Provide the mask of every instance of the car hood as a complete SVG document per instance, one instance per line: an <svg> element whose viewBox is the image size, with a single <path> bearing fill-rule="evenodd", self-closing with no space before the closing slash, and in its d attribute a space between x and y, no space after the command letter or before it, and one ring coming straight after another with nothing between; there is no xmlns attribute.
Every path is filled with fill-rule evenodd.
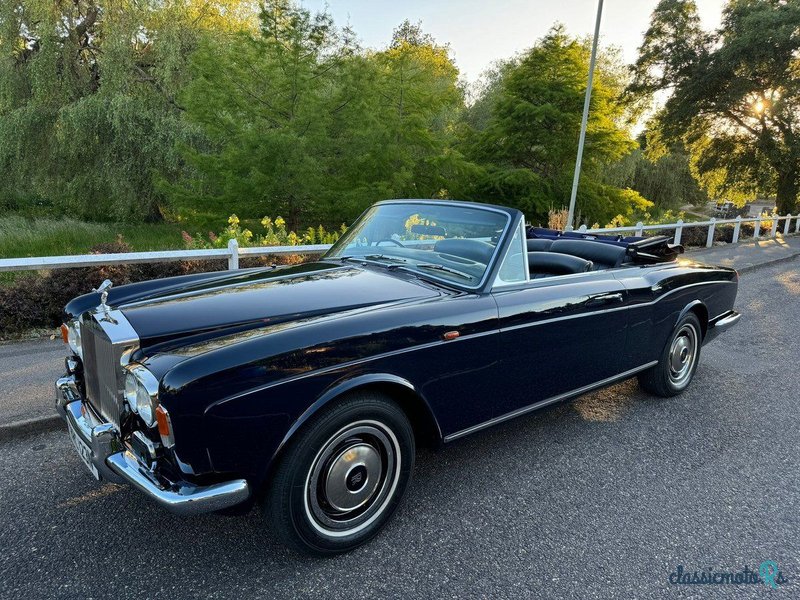
<svg viewBox="0 0 800 600"><path fill-rule="evenodd" d="M142 349L161 344L163 350L182 343L191 343L233 333L295 321L384 304L432 297L441 293L412 278L405 278L375 269L319 262L284 268L250 270L189 283L177 287L166 280L163 288L150 289L139 297L120 299L117 305L139 335Z"/></svg>

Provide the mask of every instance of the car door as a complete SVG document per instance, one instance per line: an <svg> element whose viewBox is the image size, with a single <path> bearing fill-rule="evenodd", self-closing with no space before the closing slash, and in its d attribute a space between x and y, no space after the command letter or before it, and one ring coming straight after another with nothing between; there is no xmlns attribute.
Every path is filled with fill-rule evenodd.
<svg viewBox="0 0 800 600"><path fill-rule="evenodd" d="M500 334L500 376L504 381L503 389L508 392L497 396L494 407L495 418L544 402L557 400L562 395L591 386L620 373L626 343L627 317L625 307L627 291L610 270L548 277L509 287L495 288L492 293L498 306Z"/></svg>

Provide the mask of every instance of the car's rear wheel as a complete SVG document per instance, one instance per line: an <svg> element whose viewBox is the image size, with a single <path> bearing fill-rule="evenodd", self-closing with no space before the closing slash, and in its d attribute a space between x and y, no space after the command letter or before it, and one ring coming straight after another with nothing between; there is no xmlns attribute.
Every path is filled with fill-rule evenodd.
<svg viewBox="0 0 800 600"><path fill-rule="evenodd" d="M670 397L681 393L687 388L693 377L698 365L702 340L702 331L699 319L693 312L689 312L678 323L663 351L658 363L650 369L639 374L638 378L641 387L648 392L663 397Z"/></svg>
<svg viewBox="0 0 800 600"><path fill-rule="evenodd" d="M281 458L264 500L265 515L273 530L284 543L300 551L323 555L349 551L373 537L383 526L397 507L408 482L413 465L415 448L412 428L404 412L386 396L370 393L359 393L347 397L316 416L303 427Z"/></svg>

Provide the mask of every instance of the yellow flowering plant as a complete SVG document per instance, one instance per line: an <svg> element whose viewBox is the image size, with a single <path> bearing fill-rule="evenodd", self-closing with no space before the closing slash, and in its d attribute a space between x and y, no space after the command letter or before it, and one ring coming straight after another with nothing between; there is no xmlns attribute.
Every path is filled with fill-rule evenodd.
<svg viewBox="0 0 800 600"><path fill-rule="evenodd" d="M286 229L286 221L280 216L273 218L266 216L259 220L264 232L255 233L250 229L242 226L241 219L235 214L231 214L227 221L227 227L221 232L217 234L210 232L205 236L199 233L192 236L183 230L182 235L187 248L226 248L230 240L236 239L240 247L289 246L325 244L333 244L346 231L346 227L343 223L338 230L328 231L321 225L315 228L310 226L301 234Z"/></svg>

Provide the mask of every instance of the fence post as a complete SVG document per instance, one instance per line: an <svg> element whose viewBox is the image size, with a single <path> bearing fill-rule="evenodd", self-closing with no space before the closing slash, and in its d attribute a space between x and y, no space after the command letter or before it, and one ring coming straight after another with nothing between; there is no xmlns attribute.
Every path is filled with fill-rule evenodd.
<svg viewBox="0 0 800 600"><path fill-rule="evenodd" d="M773 215L771 232L770 237L771 237L775 238L777 229L778 223L778 215L774 214L776 215Z"/></svg>
<svg viewBox="0 0 800 600"><path fill-rule="evenodd" d="M741 222L741 216L737 216L735 222L732 240L734 244L738 242L740 234Z"/></svg>
<svg viewBox="0 0 800 600"><path fill-rule="evenodd" d="M760 214L755 222L753 239L758 239L760 236L760 232L762 219L762 215Z"/></svg>
<svg viewBox="0 0 800 600"><path fill-rule="evenodd" d="M788 235L792 216L789 212L786 217L786 221L784 227L783 233L784 235Z"/></svg>
<svg viewBox="0 0 800 600"><path fill-rule="evenodd" d="M643 236L643 222L639 221L636 225L635 235L639 237Z"/></svg>
<svg viewBox="0 0 800 600"><path fill-rule="evenodd" d="M231 239L228 243L228 248L230 255L228 258L228 270L235 270L239 268L239 255L238 250L239 248L237 239Z"/></svg>
<svg viewBox="0 0 800 600"><path fill-rule="evenodd" d="M710 225L708 231L707 239L706 243L706 247L712 247L714 239L715 225L716 220L713 216L710 220Z"/></svg>
<svg viewBox="0 0 800 600"><path fill-rule="evenodd" d="M673 244L679 244L681 243L683 224L683 219L678 219L673 240Z"/></svg>

